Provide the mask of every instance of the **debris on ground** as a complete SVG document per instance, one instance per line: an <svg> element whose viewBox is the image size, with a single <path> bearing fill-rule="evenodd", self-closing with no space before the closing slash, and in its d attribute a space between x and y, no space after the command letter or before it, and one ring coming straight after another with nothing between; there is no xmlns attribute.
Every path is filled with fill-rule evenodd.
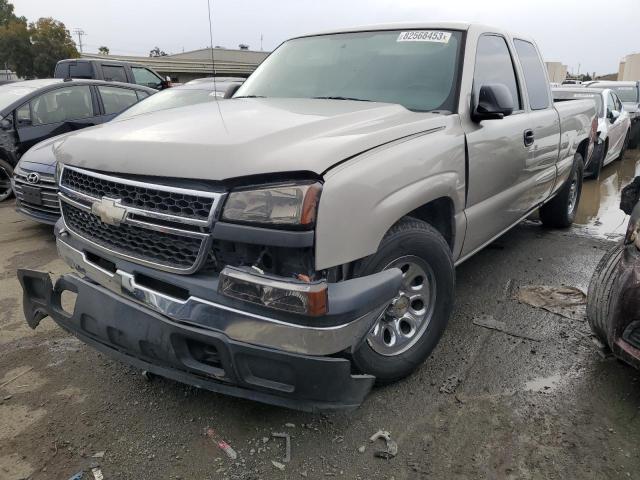
<svg viewBox="0 0 640 480"><path fill-rule="evenodd" d="M461 381L457 376L453 375L447 378L439 389L440 393L445 393L450 394L454 393L456 389Z"/></svg>
<svg viewBox="0 0 640 480"><path fill-rule="evenodd" d="M398 446L396 442L392 439L390 434L388 431L380 430L370 437L370 442L375 442L380 439L384 439L386 449L374 451L374 456L385 459L390 459L396 456L398 452Z"/></svg>
<svg viewBox="0 0 640 480"><path fill-rule="evenodd" d="M105 451L98 451L91 456L94 458L103 458L105 454Z"/></svg>
<svg viewBox="0 0 640 480"><path fill-rule="evenodd" d="M272 433L272 437L277 438L281 438L285 439L285 456L283 460L284 463L289 463L291 459L291 442L290 435L286 433Z"/></svg>
<svg viewBox="0 0 640 480"><path fill-rule="evenodd" d="M271 462L274 467L282 471L285 470L286 466L282 463L272 460Z"/></svg>
<svg viewBox="0 0 640 480"><path fill-rule="evenodd" d="M541 338L523 333L524 332L517 332L507 327L506 323L501 321L496 320L493 316L489 315L481 315L473 319L473 324L479 326L493 330L499 331L508 335L515 337L537 342L541 342Z"/></svg>
<svg viewBox="0 0 640 480"><path fill-rule="evenodd" d="M541 285L531 285L518 288L517 299L519 302L527 304L537 308L541 308L555 314L568 318L578 320L584 320L586 317L586 310L587 296L583 291L575 287L565 286L558 287Z"/></svg>
<svg viewBox="0 0 640 480"><path fill-rule="evenodd" d="M96 467L91 469L92 475L93 473L94 480L104 480L104 477L101 471L101 469Z"/></svg>
<svg viewBox="0 0 640 480"><path fill-rule="evenodd" d="M18 374L1 384L0 383L0 388L2 388L6 386L19 378L33 370L33 367L29 367L29 368Z"/></svg>
<svg viewBox="0 0 640 480"><path fill-rule="evenodd" d="M365 445L361 445L363 446L358 447L358 452L361 453L365 453L366 449L366 446Z"/></svg>
<svg viewBox="0 0 640 480"><path fill-rule="evenodd" d="M235 450L225 441L211 428L207 428L205 431L205 435L213 441L230 459L235 460L237 459L237 454Z"/></svg>
<svg viewBox="0 0 640 480"><path fill-rule="evenodd" d="M68 480L82 480L84 475L84 471L81 471L71 476Z"/></svg>
<svg viewBox="0 0 640 480"><path fill-rule="evenodd" d="M291 423L285 423L285 425L284 426L288 428L295 428L295 424Z"/></svg>

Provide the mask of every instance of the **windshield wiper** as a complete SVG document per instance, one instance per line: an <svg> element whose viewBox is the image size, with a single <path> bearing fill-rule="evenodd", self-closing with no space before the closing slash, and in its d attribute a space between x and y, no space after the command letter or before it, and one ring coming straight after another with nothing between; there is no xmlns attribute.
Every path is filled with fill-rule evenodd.
<svg viewBox="0 0 640 480"><path fill-rule="evenodd" d="M341 100L358 101L367 102L371 102L374 100L363 99L350 97L338 96L320 96L316 97L311 97L314 99L322 99Z"/></svg>
<svg viewBox="0 0 640 480"><path fill-rule="evenodd" d="M266 98L265 96L257 95L245 95L243 96L238 96L232 97L236 99L239 98Z"/></svg>

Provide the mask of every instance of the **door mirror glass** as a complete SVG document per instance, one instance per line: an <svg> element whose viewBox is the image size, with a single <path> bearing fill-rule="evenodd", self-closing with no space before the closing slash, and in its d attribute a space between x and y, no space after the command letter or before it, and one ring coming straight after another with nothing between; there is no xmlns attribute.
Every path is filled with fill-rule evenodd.
<svg viewBox="0 0 640 480"><path fill-rule="evenodd" d="M5 130L10 130L12 127L12 123L9 119L5 118L4 118L0 120L0 129Z"/></svg>
<svg viewBox="0 0 640 480"><path fill-rule="evenodd" d="M505 84L488 84L482 85L478 94L478 100L473 112L473 116L476 121L487 119L501 119L513 113L515 106L513 97L509 88Z"/></svg>
<svg viewBox="0 0 640 480"><path fill-rule="evenodd" d="M610 117L611 123L613 123L620 117L621 113L617 110L611 110L610 113Z"/></svg>

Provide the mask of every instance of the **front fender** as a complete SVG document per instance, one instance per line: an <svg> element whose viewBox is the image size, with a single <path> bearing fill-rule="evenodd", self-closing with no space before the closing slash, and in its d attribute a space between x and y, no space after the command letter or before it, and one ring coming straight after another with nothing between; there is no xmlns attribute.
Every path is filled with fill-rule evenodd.
<svg viewBox="0 0 640 480"><path fill-rule="evenodd" d="M382 239L391 226L404 216L419 207L435 199L446 197L452 199L455 214L463 211L465 194L465 164L464 137L457 115L450 115L445 128L399 141L363 154L329 171L326 175L319 206L316 233L316 269L320 270L353 261L375 253Z"/></svg>

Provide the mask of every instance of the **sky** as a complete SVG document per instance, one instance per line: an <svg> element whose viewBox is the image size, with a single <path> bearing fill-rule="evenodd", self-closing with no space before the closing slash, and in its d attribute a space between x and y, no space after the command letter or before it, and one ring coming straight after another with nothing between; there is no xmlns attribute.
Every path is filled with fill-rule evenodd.
<svg viewBox="0 0 640 480"><path fill-rule="evenodd" d="M300 34L347 26L406 21L472 21L493 25L533 37L537 42L546 61L560 61L568 66L571 73L617 73L619 61L627 54L640 51L640 0L611 0L596 3L588 0L271 0L212 0L213 44L235 49L241 43L248 44L254 51L262 49L271 50L288 38ZM170 54L206 47L210 44L206 0L12 0L17 15L23 15L30 21L49 16L63 22L70 31L80 28L87 33L83 38L84 52L96 52L101 45L109 46L111 54L132 55L146 55L155 45Z"/></svg>

